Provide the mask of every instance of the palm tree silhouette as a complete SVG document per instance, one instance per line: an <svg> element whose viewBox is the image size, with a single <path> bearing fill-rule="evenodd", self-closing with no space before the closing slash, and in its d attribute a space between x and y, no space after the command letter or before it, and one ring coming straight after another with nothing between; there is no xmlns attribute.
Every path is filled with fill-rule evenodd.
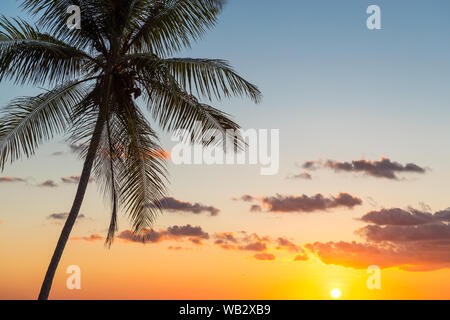
<svg viewBox="0 0 450 320"><path fill-rule="evenodd" d="M171 132L179 128L193 130L196 122L201 121L204 129L228 130L240 128L225 113L199 101L193 94L210 101L235 96L246 96L257 103L262 96L258 88L241 77L223 60L179 58L170 58L182 49L188 47L216 24L218 15L222 10L225 0L24 0L21 7L39 18L35 26L20 19L0 18L0 80L11 80L18 84L45 85L53 88L37 96L17 98L4 108L0 123L0 169L24 155L28 157L33 155L40 144L61 133L68 134L70 142L79 145L84 164L73 204L57 244L40 291L39 299L48 299L54 275L73 226L79 213L91 174L111 204L112 213L106 244L110 247L117 229L117 211L122 207L129 215L135 234L151 226L161 207L161 200L166 194L166 169L157 136L137 103L138 97L144 101L153 119L165 130ZM81 10L81 30L67 28L67 7L77 5ZM196 142L203 142L204 130L190 137Z"/></svg>

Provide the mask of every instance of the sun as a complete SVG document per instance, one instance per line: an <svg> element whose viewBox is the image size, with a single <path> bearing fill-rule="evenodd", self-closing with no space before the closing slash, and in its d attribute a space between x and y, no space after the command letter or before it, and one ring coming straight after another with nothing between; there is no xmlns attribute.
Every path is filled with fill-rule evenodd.
<svg viewBox="0 0 450 320"><path fill-rule="evenodd" d="M332 298L337 299L339 299L341 296L341 291L338 289L336 288L330 291L332 292L330 293Z"/></svg>

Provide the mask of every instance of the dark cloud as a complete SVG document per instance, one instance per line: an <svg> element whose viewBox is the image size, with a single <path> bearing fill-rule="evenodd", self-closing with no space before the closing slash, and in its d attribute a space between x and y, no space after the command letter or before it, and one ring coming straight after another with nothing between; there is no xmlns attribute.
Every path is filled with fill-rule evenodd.
<svg viewBox="0 0 450 320"><path fill-rule="evenodd" d="M244 251L254 251L259 252L267 250L267 247L266 243L257 241L255 242L253 242L246 245L240 246L238 246L238 249Z"/></svg>
<svg viewBox="0 0 450 320"><path fill-rule="evenodd" d="M288 239L284 237L280 237L276 239L277 248L276 246L277 251L278 250L287 250L287 251L296 253L296 256L294 257L294 261L305 261L309 259L309 258L306 253L302 247L297 245Z"/></svg>
<svg viewBox="0 0 450 320"><path fill-rule="evenodd" d="M326 210L340 207L351 208L362 204L362 200L359 198L346 193L339 193L336 197L332 196L326 199L321 193L311 197L306 195L298 196L286 196L278 195L274 197L264 197L262 202L263 202L264 207L268 207L270 212L303 212L308 213L316 211L326 211Z"/></svg>
<svg viewBox="0 0 450 320"><path fill-rule="evenodd" d="M203 231L201 227L194 227L188 224L184 226L173 226L168 228L167 230L163 229L158 230L152 229L147 229L143 230L139 235L135 233L130 230L126 230L122 232L118 235L118 238L124 240L132 242L151 243L158 243L167 240L180 240L187 239L195 244L202 244L202 240L209 239L209 234Z"/></svg>
<svg viewBox="0 0 450 320"><path fill-rule="evenodd" d="M235 233L229 232L225 232L223 233L216 233L214 236L215 239L217 239L217 241L225 241L234 243L238 243L238 240L234 234Z"/></svg>
<svg viewBox="0 0 450 320"><path fill-rule="evenodd" d="M365 269L372 265L376 265L382 268L398 267L403 270L410 271L427 271L436 270L444 268L450 268L450 241L418 241L402 244L386 244L368 243L346 242L312 243L304 246L315 254L326 264L338 265L356 269Z"/></svg>
<svg viewBox="0 0 450 320"><path fill-rule="evenodd" d="M46 217L47 220L60 221L65 221L67 218L69 214L67 213L53 213ZM77 218L77 220L81 220L86 218L87 217L83 214L79 214Z"/></svg>
<svg viewBox="0 0 450 320"><path fill-rule="evenodd" d="M428 212L423 211L410 208L406 210L398 208L393 208L389 209L383 209L376 211L372 211L363 216L360 220L369 223L384 226L415 226L432 223L441 222L450 222L450 209L439 211L433 214Z"/></svg>
<svg viewBox="0 0 450 320"><path fill-rule="evenodd" d="M16 177L4 176L5 177L0 177L0 183L9 183L22 182L26 182L26 180L21 178Z"/></svg>
<svg viewBox="0 0 450 320"><path fill-rule="evenodd" d="M389 209L382 209L378 211L372 211L368 213L361 218L362 221L379 225L419 225L432 222L434 218L432 214L412 209L408 210L409 211L398 208L393 208Z"/></svg>
<svg viewBox="0 0 450 320"><path fill-rule="evenodd" d="M137 234L130 230L125 230L120 233L117 237L117 238L128 241L132 242L149 243L158 243L164 240L167 233L165 230L157 231L153 229L145 229L139 234Z"/></svg>
<svg viewBox="0 0 450 320"><path fill-rule="evenodd" d="M336 242L307 244L305 247L314 253L325 263L360 269L364 269L371 265L377 265L383 268L394 267L410 271L423 271L450 268L450 227L449 223L450 209L437 212L433 214L411 208L407 210L393 208L372 211L363 216L360 220L370 224L355 231L355 233L363 238L367 243L347 242Z"/></svg>
<svg viewBox="0 0 450 320"><path fill-rule="evenodd" d="M274 255L270 253L258 253L260 254L255 254L254 257L255 259L265 261L274 261L276 259L275 255Z"/></svg>
<svg viewBox="0 0 450 320"><path fill-rule="evenodd" d="M413 241L436 240L450 240L450 225L443 223L433 223L431 224L425 224L410 226L389 225L384 227L376 225L368 225L356 231L357 234L363 237L367 240L376 242L387 241L394 242Z"/></svg>
<svg viewBox="0 0 450 320"><path fill-rule="evenodd" d="M350 162L339 162L331 160L323 161L322 160L316 161L308 161L304 163L303 168L309 170L314 170L320 168L326 168L333 169L337 172L361 172L373 177L396 180L399 178L395 175L398 173L415 173L422 174L426 172L426 169L413 163L410 163L403 165L397 162L394 162L387 158L381 158L381 161L358 160L354 160Z"/></svg>
<svg viewBox="0 0 450 320"><path fill-rule="evenodd" d="M314 170L318 168L318 164L322 163L322 161L321 160L317 161L315 161L309 160L311 161L307 161L303 164L302 168L306 169L307 170Z"/></svg>
<svg viewBox="0 0 450 320"><path fill-rule="evenodd" d="M224 233L216 233L213 238L216 239L215 244L219 246L223 249L228 250L247 251L262 252L267 250L267 244L271 242L270 238L266 236L262 237L256 234L248 234L245 232L241 232L238 236L230 232Z"/></svg>
<svg viewBox="0 0 450 320"><path fill-rule="evenodd" d="M286 249L290 251L297 252L301 249L295 244L286 238L284 237L280 237L276 239L276 242L278 246L277 249Z"/></svg>
<svg viewBox="0 0 450 320"><path fill-rule="evenodd" d="M187 237L185 236L193 237L197 237L203 239L209 239L209 237L208 233L204 232L201 227L194 227L190 225L187 225L183 226L177 226L169 227L167 230L168 233L176 237Z"/></svg>
<svg viewBox="0 0 450 320"><path fill-rule="evenodd" d="M259 205L252 205L250 209L251 212L260 212L262 211L262 207Z"/></svg>
<svg viewBox="0 0 450 320"><path fill-rule="evenodd" d="M163 210L178 212L186 212L196 214L200 214L204 212L208 213L212 216L216 216L219 214L220 210L212 206L208 206L198 203L191 203L178 200L172 197L168 197L161 200L161 206ZM153 204L149 204L148 207L157 207Z"/></svg>
<svg viewBox="0 0 450 320"><path fill-rule="evenodd" d="M254 197L248 194L245 194L243 195L239 198L233 198L234 201L238 201L251 202L256 199Z"/></svg>
<svg viewBox="0 0 450 320"><path fill-rule="evenodd" d="M45 187L54 188L59 186L52 180L48 180L38 185L38 187Z"/></svg>

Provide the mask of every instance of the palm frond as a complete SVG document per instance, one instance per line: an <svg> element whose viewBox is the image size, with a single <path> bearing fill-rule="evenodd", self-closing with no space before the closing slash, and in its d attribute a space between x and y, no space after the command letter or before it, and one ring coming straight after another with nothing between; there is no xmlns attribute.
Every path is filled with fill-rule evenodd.
<svg viewBox="0 0 450 320"><path fill-rule="evenodd" d="M204 59L182 58L160 59L156 55L149 53L138 53L124 56L122 59L128 65L136 69L137 72L144 73L148 76L154 76L154 72L160 72L163 77L173 77L184 90L194 94L198 94L211 100L215 98L220 100L224 97L229 98L233 96L241 97L245 96L250 98L256 103L260 102L262 95L258 88L236 73L227 61L218 59Z"/></svg>
<svg viewBox="0 0 450 320"><path fill-rule="evenodd" d="M202 59L183 58L163 59L164 63L175 77L182 87L192 92L194 88L200 94L211 100L213 96L218 99L222 99L223 95L228 98L232 96L246 96L250 98L256 103L260 102L261 98L261 93L257 87L244 79L234 71L227 61L218 59Z"/></svg>
<svg viewBox="0 0 450 320"><path fill-rule="evenodd" d="M26 0L22 2L22 8L27 11L30 15L39 16L38 25L44 29L49 33L71 45L81 49L91 47L104 54L107 53L106 41L111 31L111 26L110 19L111 9L109 0L60 0L56 1L52 0ZM81 24L82 26L80 30L71 30L67 28L67 21L68 17L67 10L71 5L76 5L80 7L81 11Z"/></svg>
<svg viewBox="0 0 450 320"><path fill-rule="evenodd" d="M13 101L4 109L0 118L0 168L3 170L5 164L8 159L12 162L24 154L28 157L34 154L36 147L58 134L64 131L70 119L71 110L72 106L83 100L83 98L87 93L87 87L83 84L90 79L81 81L70 82L47 92L34 97L26 97L18 98Z"/></svg>
<svg viewBox="0 0 450 320"><path fill-rule="evenodd" d="M120 118L123 128L120 144L124 146L125 153L124 158L125 168L120 175L120 203L127 211L133 226L133 230L138 233L144 229L152 226L155 218L161 209L158 205L166 194L167 173L165 165L165 160L160 154L161 147L159 145L156 135L146 120L137 108L128 108L125 114L121 114ZM153 203L157 205L150 206Z"/></svg>
<svg viewBox="0 0 450 320"><path fill-rule="evenodd" d="M234 147L242 150L245 144L239 133L240 126L231 119L229 115L207 104L202 103L194 96L189 94L180 87L174 79L169 77L166 81L145 79L142 84L147 97L148 107L151 112L154 119L158 122L162 129L169 131L186 130L194 134L190 137L191 142L207 145L216 144L220 144L224 145L227 139L233 139ZM215 136L215 140L211 142L211 130L215 130L220 132L219 136ZM234 133L230 137L230 131Z"/></svg>
<svg viewBox="0 0 450 320"><path fill-rule="evenodd" d="M120 124L115 115L111 115L110 119L106 121L104 132L103 132L99 149L94 163L93 174L97 184L103 193L106 200L110 203L111 209L111 217L106 240L106 246L111 246L118 228L117 221L117 215L119 208L119 191L120 183L119 178L120 174L125 168L123 156L123 147L120 143Z"/></svg>
<svg viewBox="0 0 450 320"><path fill-rule="evenodd" d="M147 0L147 5L142 12L142 19L140 22L140 27L128 35L123 51L125 53L131 48L133 52L141 52L146 51L158 54L160 56L166 56L191 45L192 40L197 40L203 36L205 32L216 24L218 15L222 10L225 0L165 0L153 1Z"/></svg>
<svg viewBox="0 0 450 320"><path fill-rule="evenodd" d="M41 33L38 29L23 21L18 19L13 19L14 23L4 17L0 17L0 28L4 30L0 32L0 81L6 78L21 84L30 83L34 85L50 83L49 84L59 83L74 79L80 76L88 62L92 62L97 63L97 60L91 57L86 53L59 40L47 34Z"/></svg>

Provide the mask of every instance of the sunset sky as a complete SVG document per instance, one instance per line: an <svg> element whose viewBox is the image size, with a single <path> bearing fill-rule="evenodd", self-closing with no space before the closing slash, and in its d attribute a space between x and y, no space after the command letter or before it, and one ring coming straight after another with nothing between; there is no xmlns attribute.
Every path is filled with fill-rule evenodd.
<svg viewBox="0 0 450 320"><path fill-rule="evenodd" d="M230 0L220 18L218 25L191 49L177 55L185 57L223 58L230 61L239 73L258 86L264 95L262 103L256 105L248 100L215 101L213 105L230 114L244 129L280 129L280 171L274 176L260 176L260 166L209 166L168 164L170 179L167 207L147 235L147 244L133 241L127 216L121 212L117 238L109 250L104 245L111 213L94 182L90 184L82 209L58 268L50 298L55 299L330 299L330 291L335 288L341 291L343 299L450 299L450 171L450 89L450 4L448 0L412 1L346 0L285 0L277 2L266 0ZM32 299L36 298L67 213L71 206L82 164L63 135L42 146L36 156L8 165L0 176L0 299ZM4 81L0 86L0 107L17 96L38 94L42 88L20 86ZM382 9L382 30L368 31L366 8L374 3ZM68 290L66 268L71 265L81 266L82 290ZM365 270L373 264L382 268L380 290L369 290L365 284L369 276ZM16 0L2 0L0 14L34 19L21 13ZM162 144L169 153L174 145L167 133L160 131Z"/></svg>

